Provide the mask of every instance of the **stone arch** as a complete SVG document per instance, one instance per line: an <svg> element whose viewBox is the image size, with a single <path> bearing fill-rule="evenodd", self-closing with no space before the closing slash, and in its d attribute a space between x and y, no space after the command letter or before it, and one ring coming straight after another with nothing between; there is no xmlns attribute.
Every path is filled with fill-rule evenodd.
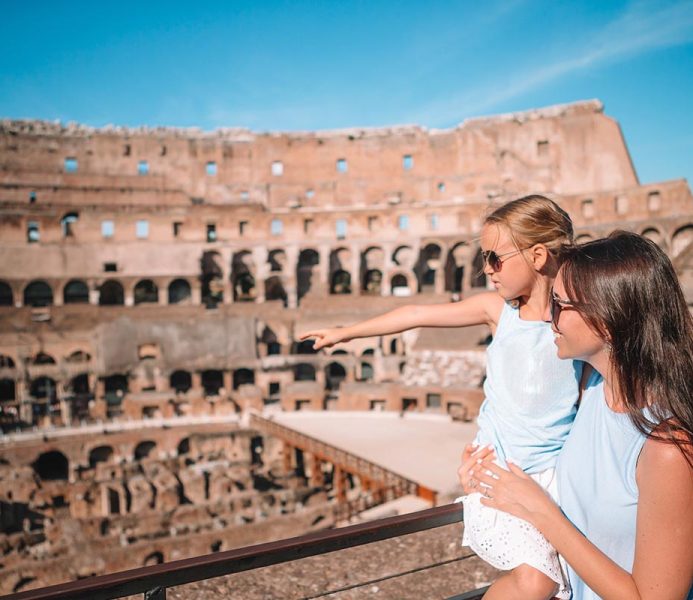
<svg viewBox="0 0 693 600"><path fill-rule="evenodd" d="M233 371L233 389L236 390L242 385L251 384L251 385L255 383L255 374L253 370L245 368L240 368Z"/></svg>
<svg viewBox="0 0 693 600"><path fill-rule="evenodd" d="M135 305L147 303L158 303L159 295L158 287L154 281L150 279L142 279L134 286L134 303Z"/></svg>
<svg viewBox="0 0 693 600"><path fill-rule="evenodd" d="M316 371L314 366L308 363L299 363L294 366L294 381L316 381Z"/></svg>
<svg viewBox="0 0 693 600"><path fill-rule="evenodd" d="M176 393L186 393L192 386L192 377L190 372L183 370L176 370L170 375L169 382L171 388L175 390Z"/></svg>
<svg viewBox="0 0 693 600"><path fill-rule="evenodd" d="M337 390L345 379L347 373L345 368L341 363L334 361L326 365L325 370L325 374L326 388L329 390Z"/></svg>
<svg viewBox="0 0 693 600"><path fill-rule="evenodd" d="M216 369L202 370L201 377L201 382L205 396L210 396L219 394L219 390L223 387L223 374L221 370Z"/></svg>
<svg viewBox="0 0 693 600"><path fill-rule="evenodd" d="M79 349L74 351L68 355L65 359L66 362L74 364L77 363L85 363L91 361L91 355L87 352L83 350Z"/></svg>
<svg viewBox="0 0 693 600"><path fill-rule="evenodd" d="M373 365L369 362L363 361L360 363L361 377L360 377L361 381L372 381L374 377L374 372Z"/></svg>
<svg viewBox="0 0 693 600"><path fill-rule="evenodd" d="M191 297L191 287L189 282L183 278L177 278L170 282L168 286L168 304L186 304L190 303Z"/></svg>
<svg viewBox="0 0 693 600"><path fill-rule="evenodd" d="M693 224L686 224L675 231L672 236L671 247L671 252L673 258L680 254L693 243Z"/></svg>
<svg viewBox="0 0 693 600"><path fill-rule="evenodd" d="M265 280L264 287L265 285L265 298L267 301L278 300L282 301L284 307L288 307L288 296L280 276L271 276Z"/></svg>
<svg viewBox="0 0 693 600"><path fill-rule="evenodd" d="M56 382L52 377L42 376L31 381L30 390L31 396L36 399L46 399L53 402L57 397L57 386Z"/></svg>
<svg viewBox="0 0 693 600"><path fill-rule="evenodd" d="M89 452L88 459L90 468L95 468L98 463L109 463L114 462L114 451L112 447L107 445L102 445L91 449Z"/></svg>
<svg viewBox="0 0 693 600"><path fill-rule="evenodd" d="M652 226L644 229L641 234L644 237L654 242L661 248L666 251L666 242L664 237L661 232L657 227Z"/></svg>
<svg viewBox="0 0 693 600"><path fill-rule="evenodd" d="M276 355L281 354L281 345L276 334L272 328L266 325L265 326L258 341L258 343L265 345L266 355Z"/></svg>
<svg viewBox="0 0 693 600"><path fill-rule="evenodd" d="M76 212L68 212L62 217L60 222L64 238L65 237L71 237L74 235L73 224L79 220L79 214Z"/></svg>
<svg viewBox="0 0 693 600"><path fill-rule="evenodd" d="M83 280L73 279L68 282L63 289L63 304L89 304L89 290L87 285Z"/></svg>
<svg viewBox="0 0 693 600"><path fill-rule="evenodd" d="M487 288L487 278L484 269L485 266L483 257L481 253L481 248L478 248L474 255L471 266L472 268L472 287L479 288Z"/></svg>
<svg viewBox="0 0 693 600"><path fill-rule="evenodd" d="M24 296L23 300L25 306L41 307L53 305L53 292L50 286L43 280L34 280L27 285L24 289Z"/></svg>
<svg viewBox="0 0 693 600"><path fill-rule="evenodd" d="M118 280L110 279L101 284L99 288L99 305L103 306L124 305L124 289L122 285Z"/></svg>
<svg viewBox="0 0 693 600"><path fill-rule="evenodd" d="M155 442L150 440L146 440L137 444L137 446L135 447L133 455L135 460L138 461L149 457L154 450L155 450L157 446Z"/></svg>
<svg viewBox="0 0 693 600"><path fill-rule="evenodd" d="M436 277L441 268L442 246L435 243L427 243L420 251L414 270L417 280L419 292L435 292Z"/></svg>
<svg viewBox="0 0 693 600"><path fill-rule="evenodd" d="M396 248L392 256L392 262L399 267L410 268L414 268L415 256L412 247L407 245L403 245Z"/></svg>
<svg viewBox="0 0 693 600"><path fill-rule="evenodd" d="M15 368L16 366L15 362L13 358L7 355L0 355L0 369L9 368Z"/></svg>
<svg viewBox="0 0 693 600"><path fill-rule="evenodd" d="M318 252L311 247L300 252L296 269L297 297L299 301L311 288L314 283L315 267L319 264L320 260Z"/></svg>
<svg viewBox="0 0 693 600"><path fill-rule="evenodd" d="M317 354L318 351L314 349L313 345L315 341L313 338L301 341L295 343L295 354Z"/></svg>
<svg viewBox="0 0 693 600"><path fill-rule="evenodd" d="M267 261L270 266L270 271L274 272L283 273L286 266L287 260L286 254L283 249L276 249L269 252Z"/></svg>
<svg viewBox="0 0 693 600"><path fill-rule="evenodd" d="M69 476L69 462L67 457L61 452L57 450L50 450L39 455L35 461L31 465L34 471L40 479L45 481L68 480Z"/></svg>
<svg viewBox="0 0 693 600"><path fill-rule="evenodd" d="M351 276L349 272L339 268L332 273L330 281L330 294L351 294Z"/></svg>
<svg viewBox="0 0 693 600"><path fill-rule="evenodd" d="M13 379L7 378L2 378L0 381L0 402L7 402L16 400L16 383Z"/></svg>
<svg viewBox="0 0 693 600"><path fill-rule="evenodd" d="M469 245L465 240L457 243L448 251L445 266L445 291L460 293L464 290L465 269L468 261L469 253Z"/></svg>
<svg viewBox="0 0 693 600"><path fill-rule="evenodd" d="M409 278L406 274L399 272L392 275L390 282L392 296L408 296L412 294Z"/></svg>
<svg viewBox="0 0 693 600"><path fill-rule="evenodd" d="M4 281L0 281L0 306L14 306L14 296L13 291L11 287L8 283Z"/></svg>
<svg viewBox="0 0 693 600"><path fill-rule="evenodd" d="M128 392L129 388L127 375L121 374L114 374L104 378L105 399L108 405L114 406L118 406L122 403L123 398Z"/></svg>
<svg viewBox="0 0 693 600"><path fill-rule="evenodd" d="M223 275L223 271L220 265L221 258L219 252L215 251L204 251L200 260L201 278L201 299L203 304L208 308L213 308L223 301L223 292L224 286Z"/></svg>
<svg viewBox="0 0 693 600"><path fill-rule="evenodd" d="M31 360L32 365L41 365L56 364L56 361L54 357L44 352L39 351Z"/></svg>
<svg viewBox="0 0 693 600"><path fill-rule="evenodd" d="M185 437L178 443L177 448L177 453L179 456L188 454L190 451L190 437Z"/></svg>
<svg viewBox="0 0 693 600"><path fill-rule="evenodd" d="M361 252L360 271L361 290L364 294L371 295L382 295L382 290L383 273L385 266L385 254L382 248L378 246L372 246Z"/></svg>
<svg viewBox="0 0 693 600"><path fill-rule="evenodd" d="M254 274L254 264L252 258L252 253L248 250L243 250L233 254L231 269L231 278L234 302L254 302L256 298L256 284Z"/></svg>

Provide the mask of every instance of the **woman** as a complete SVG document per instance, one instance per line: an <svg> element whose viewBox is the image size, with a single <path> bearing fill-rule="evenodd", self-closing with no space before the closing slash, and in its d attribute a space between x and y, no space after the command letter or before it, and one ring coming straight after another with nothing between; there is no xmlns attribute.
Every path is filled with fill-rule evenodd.
<svg viewBox="0 0 693 600"><path fill-rule="evenodd" d="M594 370L584 385L579 412L556 465L560 509L541 487L512 463L509 471L494 464L492 454L479 463L470 458L462 468L471 477L462 479L468 489L482 489L484 504L525 519L538 529L566 561L574 599L686 599L693 581L693 323L670 260L654 243L633 233L617 232L606 238L568 250L556 279L551 300L551 318L559 357L585 360Z"/></svg>

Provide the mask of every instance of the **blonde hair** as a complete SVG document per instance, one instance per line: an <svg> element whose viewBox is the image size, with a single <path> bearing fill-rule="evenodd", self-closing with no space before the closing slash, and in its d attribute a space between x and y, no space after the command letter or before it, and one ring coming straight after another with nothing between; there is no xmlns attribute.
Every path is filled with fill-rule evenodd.
<svg viewBox="0 0 693 600"><path fill-rule="evenodd" d="M485 218L484 225L503 225L507 230L513 242L518 249L527 248L539 243L543 244L553 255L558 256L563 248L573 245L574 234L572 221L569 215L553 201L541 195L533 194L509 202L497 208Z"/></svg>

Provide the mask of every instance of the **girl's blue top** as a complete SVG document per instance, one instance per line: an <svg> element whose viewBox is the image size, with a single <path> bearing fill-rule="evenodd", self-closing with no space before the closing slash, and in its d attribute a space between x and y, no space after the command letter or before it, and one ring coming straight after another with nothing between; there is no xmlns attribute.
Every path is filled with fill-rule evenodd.
<svg viewBox="0 0 693 600"><path fill-rule="evenodd" d="M525 321L520 318L519 309L506 303L501 314L494 338L487 350L487 375L484 385L485 399L481 406L478 421L479 431L476 441L480 444L492 444L502 465L509 458L529 474L552 468L574 422L582 365L580 361L558 359L553 333L549 323L542 321Z"/></svg>

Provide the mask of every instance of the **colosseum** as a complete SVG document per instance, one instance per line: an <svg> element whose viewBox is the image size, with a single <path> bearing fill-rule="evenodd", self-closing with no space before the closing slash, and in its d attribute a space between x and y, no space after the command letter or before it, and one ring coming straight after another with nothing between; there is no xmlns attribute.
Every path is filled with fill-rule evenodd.
<svg viewBox="0 0 693 600"><path fill-rule="evenodd" d="M656 241L672 259L693 305L693 197L685 179L640 184L619 125L596 100L469 120L452 129L432 130L417 126L290 133L255 133L244 129L100 128L41 121L0 120L0 524L0 593L10 593L79 578L223 550L331 527L383 503L412 493L430 504L451 500L445 490L431 488L336 445L296 431L274 417L290 413L389 413L398 419L420 415L462 425L473 420L479 407L489 333L485 328L421 330L355 341L317 352L299 334L313 328L354 322L404 304L453 302L486 288L477 237L484 214L492 207L532 191L551 196L572 215L581 241L602 236L617 228L636 231Z"/></svg>

